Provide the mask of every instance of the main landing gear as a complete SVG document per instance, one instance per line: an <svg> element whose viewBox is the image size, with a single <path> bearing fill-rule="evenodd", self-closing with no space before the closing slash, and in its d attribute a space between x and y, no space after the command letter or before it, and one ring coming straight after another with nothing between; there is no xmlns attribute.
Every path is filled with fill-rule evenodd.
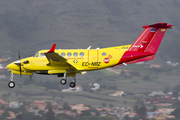
<svg viewBox="0 0 180 120"><path fill-rule="evenodd" d="M67 81L66 73L64 73L64 76L60 81L61 84L64 85L68 82ZM73 76L73 82L72 82L68 85L72 88L74 88L76 85L76 78L77 77Z"/></svg>
<svg viewBox="0 0 180 120"><path fill-rule="evenodd" d="M15 82L13 80L13 73L11 73L10 80L10 82L8 84L9 88L14 88L15 86Z"/></svg>

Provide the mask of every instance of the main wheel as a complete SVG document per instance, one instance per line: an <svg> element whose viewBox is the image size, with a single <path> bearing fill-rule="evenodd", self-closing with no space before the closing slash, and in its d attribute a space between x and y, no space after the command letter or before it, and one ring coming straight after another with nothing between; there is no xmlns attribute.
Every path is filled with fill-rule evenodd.
<svg viewBox="0 0 180 120"><path fill-rule="evenodd" d="M70 85L71 88L73 88L77 85L76 84L75 82L71 82Z"/></svg>
<svg viewBox="0 0 180 120"><path fill-rule="evenodd" d="M63 86L64 85L67 83L67 80L65 79L61 79L60 82Z"/></svg>
<svg viewBox="0 0 180 120"><path fill-rule="evenodd" d="M15 82L11 81L8 83L8 85L10 88L14 88L15 86Z"/></svg>

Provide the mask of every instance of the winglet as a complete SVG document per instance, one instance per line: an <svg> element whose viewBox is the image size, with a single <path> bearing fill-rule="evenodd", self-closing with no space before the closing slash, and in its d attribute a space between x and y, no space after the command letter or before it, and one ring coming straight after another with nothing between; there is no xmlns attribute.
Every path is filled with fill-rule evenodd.
<svg viewBox="0 0 180 120"><path fill-rule="evenodd" d="M56 45L57 44L53 44L53 45L49 51L46 53L49 53L54 52Z"/></svg>

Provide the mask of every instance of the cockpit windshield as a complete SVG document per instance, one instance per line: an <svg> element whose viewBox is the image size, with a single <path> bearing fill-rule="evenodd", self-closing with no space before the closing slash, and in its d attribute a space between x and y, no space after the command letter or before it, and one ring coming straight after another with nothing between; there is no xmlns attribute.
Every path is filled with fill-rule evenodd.
<svg viewBox="0 0 180 120"><path fill-rule="evenodd" d="M39 52L38 52L34 54L33 57L39 57Z"/></svg>
<svg viewBox="0 0 180 120"><path fill-rule="evenodd" d="M45 54L44 53L40 53L40 57L45 57Z"/></svg>

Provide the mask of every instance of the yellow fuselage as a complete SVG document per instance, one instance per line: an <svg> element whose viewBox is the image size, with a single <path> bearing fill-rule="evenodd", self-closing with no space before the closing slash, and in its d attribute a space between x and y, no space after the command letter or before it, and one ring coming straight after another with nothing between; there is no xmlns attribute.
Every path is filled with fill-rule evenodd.
<svg viewBox="0 0 180 120"><path fill-rule="evenodd" d="M96 70L105 68L113 66L117 64L124 53L125 52L128 50L131 45L127 45L123 46L119 46L106 48L100 49L66 49L60 50L62 49L56 49L55 52L56 53L67 59L67 62L77 69L77 70L81 72L86 71ZM70 69L71 66L68 66L62 63L57 62L57 64L53 65L48 65L49 62L46 56L40 55L47 52L49 50L40 50L34 57L30 57L22 59L21 58L22 70L22 74L25 75L31 75L33 71L37 73L43 71L48 71L48 74L63 73ZM20 74L19 69L19 67L13 63L12 63L8 65L7 68L11 68L12 73L19 74ZM27 59L29 63L27 64L25 64L22 62L26 61Z"/></svg>

